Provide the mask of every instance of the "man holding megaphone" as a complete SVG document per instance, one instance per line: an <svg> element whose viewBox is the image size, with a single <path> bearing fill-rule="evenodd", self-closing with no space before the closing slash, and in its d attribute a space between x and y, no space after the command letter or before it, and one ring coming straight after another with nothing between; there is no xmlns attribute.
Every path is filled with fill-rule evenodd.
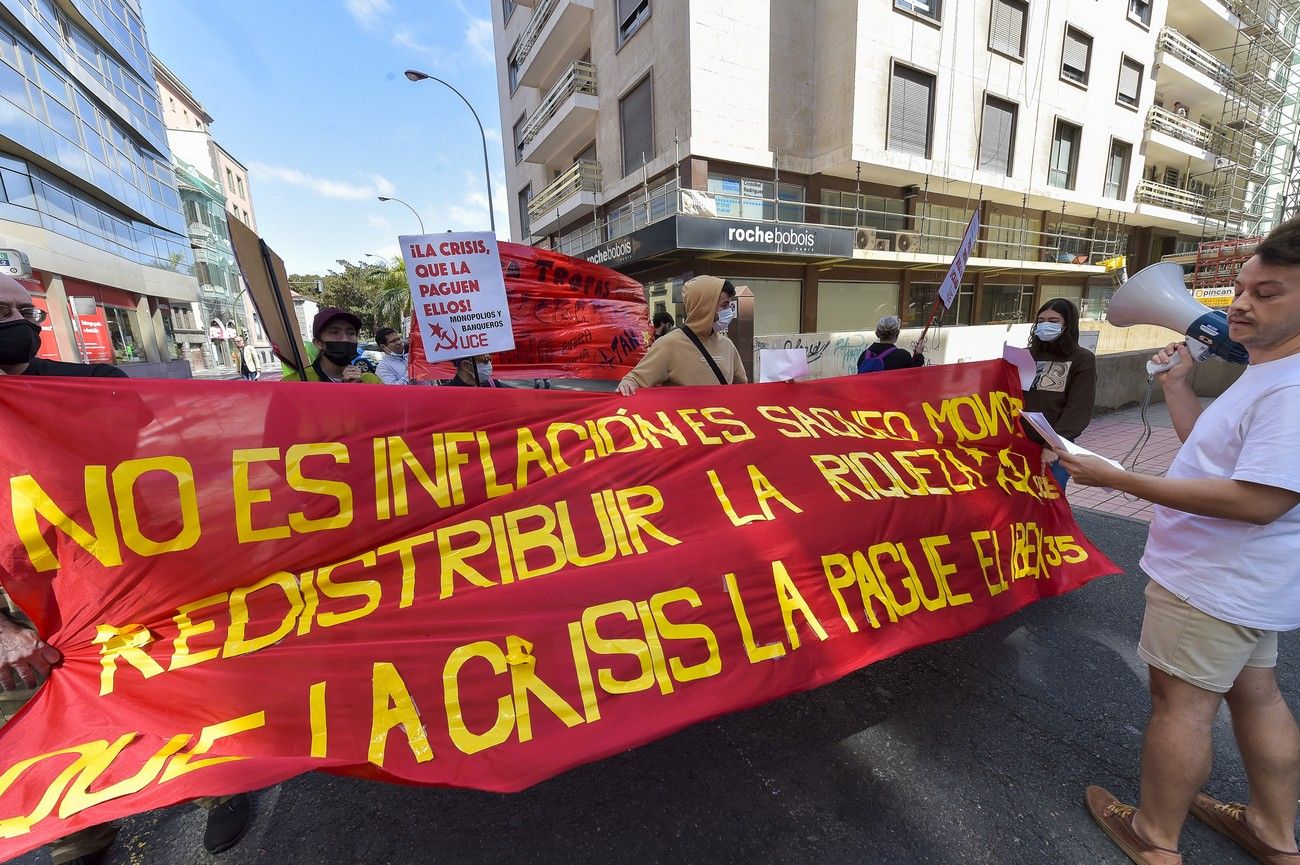
<svg viewBox="0 0 1300 865"><path fill-rule="evenodd" d="M1124 471L1100 459L1057 453L1077 483L1113 488L1156 503L1141 568L1151 577L1138 653L1149 666L1153 707L1143 745L1139 805L1125 805L1100 787L1088 787L1086 801L1093 818L1135 863L1179 865L1178 840L1189 811L1265 863L1300 865L1294 830L1300 789L1300 729L1280 693L1275 675L1278 632L1300 628L1300 462L1294 455L1295 430L1300 429L1300 219L1292 219L1264 238L1235 281L1235 298L1227 314L1228 338L1246 348L1250 361L1242 377L1204 411L1189 383L1194 361L1185 344L1171 344L1151 360L1161 367L1177 356L1179 363L1158 374L1176 432L1184 444L1164 478ZM1226 698L1249 784L1249 804L1225 804L1201 792L1211 772L1210 730L1221 701Z"/></svg>

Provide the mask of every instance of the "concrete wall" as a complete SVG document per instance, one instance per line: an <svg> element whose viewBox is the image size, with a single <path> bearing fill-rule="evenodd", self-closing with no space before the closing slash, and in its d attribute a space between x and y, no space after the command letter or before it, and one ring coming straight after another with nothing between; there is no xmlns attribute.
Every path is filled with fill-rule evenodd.
<svg viewBox="0 0 1300 865"><path fill-rule="evenodd" d="M1146 391L1147 377L1145 366L1152 353L1148 351L1134 351L1101 356L1097 357L1097 389L1094 416L1134 406L1141 402ZM1193 389L1200 397L1214 397L1223 393L1244 371L1245 367L1213 359L1197 364L1192 376ZM1152 391L1152 403L1164 402L1163 390L1157 382Z"/></svg>

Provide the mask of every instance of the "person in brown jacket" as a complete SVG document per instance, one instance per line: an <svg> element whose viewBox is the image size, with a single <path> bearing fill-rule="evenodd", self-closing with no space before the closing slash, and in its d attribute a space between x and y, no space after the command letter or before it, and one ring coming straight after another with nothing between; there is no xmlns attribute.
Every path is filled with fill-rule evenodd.
<svg viewBox="0 0 1300 865"><path fill-rule="evenodd" d="M735 287L728 281L712 276L698 276L685 283L683 290L686 324L656 339L640 363L619 382L618 391L626 397L641 388L663 385L705 385L749 383L738 350L725 334L735 316Z"/></svg>
<svg viewBox="0 0 1300 865"><path fill-rule="evenodd" d="M1082 434L1091 421L1095 400L1096 365L1095 354L1079 345L1079 313L1074 303L1068 299L1056 298L1044 303L1037 313L1035 325L1031 332L1029 350L1037 364L1037 375L1031 387L1025 394L1025 411L1041 412L1063 438L1072 441ZM1063 493L1070 474L1058 462L1051 462L1051 471ZM1038 434L1026 426L1028 436L1041 446L1047 447Z"/></svg>

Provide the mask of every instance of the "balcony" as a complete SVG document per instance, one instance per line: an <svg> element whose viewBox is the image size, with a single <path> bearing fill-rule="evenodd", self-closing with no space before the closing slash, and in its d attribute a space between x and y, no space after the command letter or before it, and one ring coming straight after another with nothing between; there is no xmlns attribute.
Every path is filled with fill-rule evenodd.
<svg viewBox="0 0 1300 865"><path fill-rule="evenodd" d="M522 159L527 162L545 165L552 164L580 149L594 137L598 105L596 85L596 69L591 63L576 61L542 101L521 131Z"/></svg>
<svg viewBox="0 0 1300 865"><path fill-rule="evenodd" d="M596 208L598 195L602 190L600 164L591 160L581 160L573 165L535 195L528 205L531 234L537 236L548 234L567 224L577 217L592 213Z"/></svg>
<svg viewBox="0 0 1300 865"><path fill-rule="evenodd" d="M1212 169L1215 164L1216 153L1212 151L1212 135L1211 130L1181 115L1154 105L1147 114L1145 137L1148 159L1170 162L1174 161L1171 156L1186 157L1195 161L1199 169Z"/></svg>
<svg viewBox="0 0 1300 865"><path fill-rule="evenodd" d="M1138 213L1165 227L1185 228L1190 224L1201 225L1205 222L1206 196L1177 187L1149 180L1143 180L1138 184L1134 197Z"/></svg>
<svg viewBox="0 0 1300 865"><path fill-rule="evenodd" d="M512 62L519 71L517 81L520 86L539 88L556 79L564 68L575 59L587 53L590 47L590 29L594 0L538 0L532 16L523 32L511 58Z"/></svg>
<svg viewBox="0 0 1300 865"><path fill-rule="evenodd" d="M1229 66L1173 28L1166 27L1161 31L1156 48L1157 88L1165 93L1167 98L1175 98L1192 105L1201 105L1208 111L1211 106L1221 103L1232 83L1233 73Z"/></svg>

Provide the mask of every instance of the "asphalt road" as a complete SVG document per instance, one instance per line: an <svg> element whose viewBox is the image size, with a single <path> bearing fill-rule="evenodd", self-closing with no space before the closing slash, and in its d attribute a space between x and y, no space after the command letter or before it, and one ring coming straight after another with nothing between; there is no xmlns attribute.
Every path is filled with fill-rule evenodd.
<svg viewBox="0 0 1300 865"><path fill-rule="evenodd" d="M628 753L571 771L522 793L507 795L388 786L322 775L304 776L255 795L256 823L241 845L216 858L201 851L203 815L190 806L143 814L127 821L105 865L335 865L341 863L496 865L647 865L653 863L776 865L953 865L1128 862L1092 823L1081 803L1085 785L1099 782L1130 802L1135 794L1141 730L1148 711L1145 670L1134 653L1141 617L1143 579L1137 570L1146 524L1079 510L1083 530L1127 572L1035 606L965 638L911 651L816 690L697 726ZM1244 865L1254 861L1192 819L1182 839L1187 864ZM1244 796L1244 781L1224 711L1215 729L1216 763L1210 789L1222 798ZM1283 637L1280 676L1293 709L1299 702L1295 636ZM42 852L15 861L27 865L49 862Z"/></svg>

